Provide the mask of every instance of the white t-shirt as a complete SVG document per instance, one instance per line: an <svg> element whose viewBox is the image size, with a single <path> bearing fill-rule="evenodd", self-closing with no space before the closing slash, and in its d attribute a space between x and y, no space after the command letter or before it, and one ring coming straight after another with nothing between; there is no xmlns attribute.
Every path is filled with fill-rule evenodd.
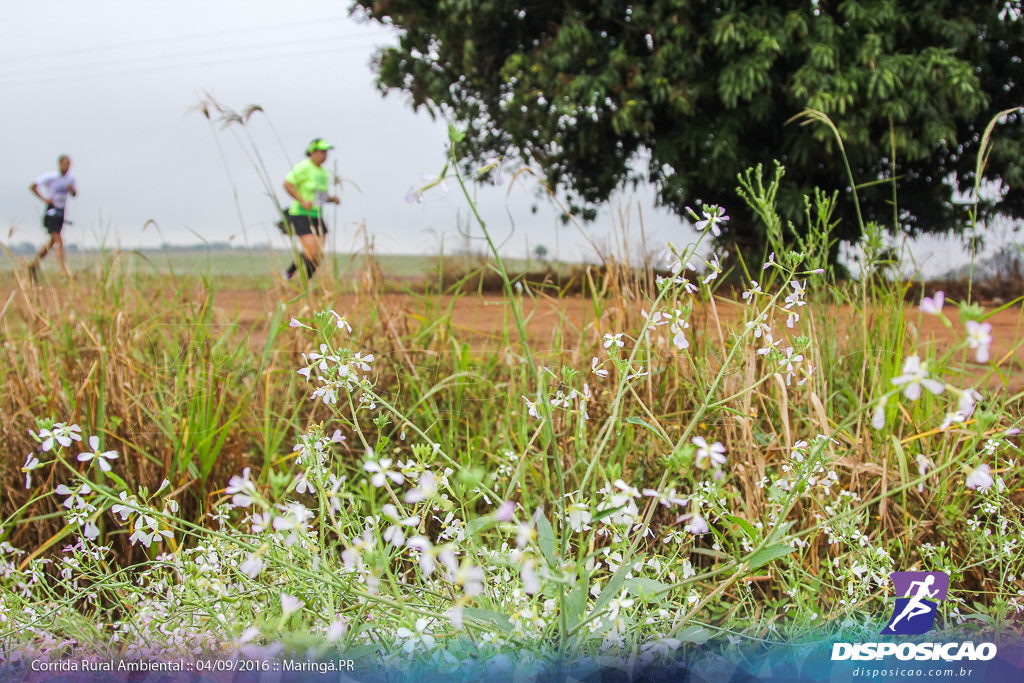
<svg viewBox="0 0 1024 683"><path fill-rule="evenodd" d="M41 194L49 198L54 207L63 210L65 207L68 194L70 188L75 185L75 180L73 174L69 171L67 174L63 175L56 171L52 171L44 174L37 178L34 184L41 189Z"/></svg>

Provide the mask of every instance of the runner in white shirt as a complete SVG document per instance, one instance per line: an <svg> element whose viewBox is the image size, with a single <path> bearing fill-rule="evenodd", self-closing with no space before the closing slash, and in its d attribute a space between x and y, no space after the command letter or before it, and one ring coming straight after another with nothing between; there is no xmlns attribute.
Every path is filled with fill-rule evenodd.
<svg viewBox="0 0 1024 683"><path fill-rule="evenodd" d="M40 261L52 248L56 248L58 260L65 275L70 277L70 272L66 264L61 233L64 223L64 213L68 195L77 196L77 190L74 177L69 171L71 162L69 156L63 155L58 158L59 172L49 172L42 175L33 182L29 189L33 194L46 203L46 210L43 216L43 225L50 237L50 241L43 247L29 266L29 271L33 278L36 278Z"/></svg>

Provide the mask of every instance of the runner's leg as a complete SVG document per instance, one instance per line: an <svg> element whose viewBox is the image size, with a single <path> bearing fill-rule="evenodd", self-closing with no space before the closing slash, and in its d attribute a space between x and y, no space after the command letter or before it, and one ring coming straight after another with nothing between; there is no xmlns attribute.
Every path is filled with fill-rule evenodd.
<svg viewBox="0 0 1024 683"><path fill-rule="evenodd" d="M318 267L322 252L322 238L316 234L305 234L300 236L300 240L303 250L302 259L307 273L307 277L311 277Z"/></svg>
<svg viewBox="0 0 1024 683"><path fill-rule="evenodd" d="M71 274L66 262L65 255L64 246L61 234L58 232L52 234L51 239L55 247L59 264L65 276L69 276Z"/></svg>

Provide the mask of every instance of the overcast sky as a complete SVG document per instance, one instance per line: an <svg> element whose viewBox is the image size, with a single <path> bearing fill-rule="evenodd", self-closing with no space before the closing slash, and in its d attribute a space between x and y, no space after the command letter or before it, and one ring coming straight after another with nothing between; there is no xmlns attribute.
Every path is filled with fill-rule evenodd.
<svg viewBox="0 0 1024 683"><path fill-rule="evenodd" d="M337 145L326 165L346 181L341 207L327 214L339 251L351 250L358 227L365 222L381 253L437 252L443 234L447 250L463 246L457 226L468 224L467 206L455 189L427 192L421 205L405 202L406 191L443 167L447 123L413 111L404 93L380 96L369 61L376 47L395 43L393 32L348 18L346 0L229 0L158 3L105 0L80 1L0 2L0 92L4 121L0 151L0 220L5 226L1 241L42 243L41 203L26 189L39 174L55 169L58 154L70 154L81 195L68 204L66 238L76 244L134 247L205 241L285 243L273 225L275 211L251 159L253 145L260 152L279 200L284 202L283 177L314 136ZM507 196L508 186L478 189L481 210L496 237L510 237L504 252L520 256L540 243L563 259L593 259L593 251L576 227L562 227L553 203L537 198L535 183L523 178ZM654 249L670 240L681 246L695 236L677 217L654 207L653 191L618 195L596 223L585 228L591 240L610 245L620 213L629 214L630 244L640 244L638 211L642 211L648 247ZM235 111L255 103L264 109L244 128L221 129L193 110L206 91ZM935 267L956 262L958 247L946 247L930 260Z"/></svg>
<svg viewBox="0 0 1024 683"><path fill-rule="evenodd" d="M0 167L0 220L5 224L4 241L41 243L45 236L39 225L42 204L26 189L37 175L55 168L58 154L70 154L81 195L68 204L66 238L86 246L101 240L126 247L219 240L284 243L274 227L274 208L250 158L253 144L260 152L280 201L284 202L283 177L313 137L322 137L336 145L326 165L346 179L341 208L327 210L337 249L348 250L364 220L380 252L409 253L438 250L442 233L448 250L463 245L457 226L468 224L467 206L454 187L427 193L422 204L406 204L407 190L443 167L448 124L414 112L403 93L380 96L369 61L376 47L395 42L392 31L347 17L348 2L317 0L291 4L279 0L153 3L117 1L56 2L2 2L0 16L5 36L0 43L0 99L4 101L3 163ZM536 185L523 177L507 196L508 186L478 189L479 201L491 229L502 239L515 229L505 251L516 256L539 244L567 259L583 258L591 251L578 229L559 225L555 206L535 196ZM681 245L694 236L676 217L654 208L651 192L618 196L615 205L632 211L632 231L638 231L637 206L642 207L648 238L654 245L672 239ZM246 127L223 130L192 110L207 91L235 111L256 103L264 109ZM611 236L608 212L587 233L599 242ZM161 230L142 227L152 219Z"/></svg>

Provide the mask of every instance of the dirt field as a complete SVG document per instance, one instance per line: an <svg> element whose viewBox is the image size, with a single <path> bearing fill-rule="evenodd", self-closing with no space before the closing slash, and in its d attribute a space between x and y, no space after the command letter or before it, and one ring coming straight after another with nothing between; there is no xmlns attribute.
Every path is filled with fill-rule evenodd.
<svg viewBox="0 0 1024 683"><path fill-rule="evenodd" d="M592 300L577 296L558 299L543 297L527 304L527 330L534 350L542 352L558 345L563 349L574 347L584 332L590 340L612 330L623 312L611 307L604 310L595 326L596 313ZM469 343L474 350L483 351L500 345L502 330L507 326L514 340L516 333L506 299L499 295L457 297L452 310L451 334ZM989 318L994 342L991 347L991 354L1008 380L1011 394L1024 389L1024 344L1014 344L1014 340L1024 339L1024 313L1016 308L1000 312ZM267 321L278 300L276 293L239 290L218 292L215 303L230 320L237 315L239 322L250 329L250 343L260 344L264 341ZM378 303L355 294L338 296L331 304L337 311L352 317L363 314L368 306L376 306L383 317L397 321L399 325L423 322L424 305L421 298L397 294L382 295ZM953 322L953 329L947 329L935 316L921 316L923 342L937 344L940 351L951 347L963 332L952 307L946 307L947 315ZM733 323L742 318L743 304L718 301L716 307L723 324ZM712 324L710 307L704 305L694 313L693 327ZM988 367L975 363L973 351L969 356L969 371L980 376ZM916 326L919 316L915 307L908 307L905 314L908 326ZM434 303L435 309L447 310L453 299L447 295ZM1004 381L994 373L989 382L990 389L998 389ZM848 317L850 310L838 309L835 315ZM301 315L298 306L292 306L291 315ZM560 326L562 335L555 335Z"/></svg>
<svg viewBox="0 0 1024 683"><path fill-rule="evenodd" d="M528 332L533 348L539 352L555 348L572 349L583 335L593 340L616 328L626 312L610 307L602 311L598 321L593 301L577 296L558 299L540 297L533 301L527 300ZM513 340L518 336L505 298L499 295L474 295L457 297L452 310L450 335L470 344L474 351L481 352L501 346L501 331L507 327ZM404 332L432 321L423 297L400 294L382 294L377 299L356 294L343 294L322 299L322 305L356 319L374 307L382 319L389 320L396 332ZM265 343L269 321L282 296L275 290L235 289L218 291L215 297L215 308L220 322L236 321L247 331L249 344L258 349ZM1024 313L1017 308L999 312L988 319L994 340L990 351L1008 381L1011 394L1024 389L1024 349L1013 340L1024 339ZM963 332L954 308L947 306L947 314L953 321L953 329L948 329L934 316L921 316L923 343L937 343L940 350L949 348ZM45 309L67 304L68 292L59 289L37 288L32 291L36 304ZM719 300L715 305L724 325L742 318L743 304ZM11 297L12 288L0 288L0 310L10 298L9 309L20 310L26 307L20 296ZM691 323L696 331L713 319L709 306L701 306L694 313ZM302 317L311 315L309 304L301 301L288 305L288 316ZM433 311L446 311L452 304L452 296L434 297L431 304ZM909 306L906 310L907 326L916 325L919 318L917 309ZM974 363L972 352L969 357L971 374L983 374L986 366ZM989 382L990 389L998 388L1004 381L995 372ZM630 319L635 319L641 307L638 303L635 311L630 311ZM834 314L843 317L851 312L838 308Z"/></svg>

